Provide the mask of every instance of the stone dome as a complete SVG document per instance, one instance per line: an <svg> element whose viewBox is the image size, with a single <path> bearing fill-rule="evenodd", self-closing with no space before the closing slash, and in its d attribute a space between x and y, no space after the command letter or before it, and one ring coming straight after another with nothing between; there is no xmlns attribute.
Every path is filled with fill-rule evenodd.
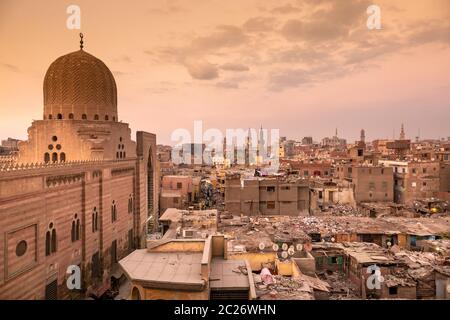
<svg viewBox="0 0 450 320"><path fill-rule="evenodd" d="M111 72L105 64L97 58L81 49L60 57L53 62L48 69L45 76L43 88L44 100L44 119L63 119L86 120L117 121L117 92L115 80Z"/></svg>

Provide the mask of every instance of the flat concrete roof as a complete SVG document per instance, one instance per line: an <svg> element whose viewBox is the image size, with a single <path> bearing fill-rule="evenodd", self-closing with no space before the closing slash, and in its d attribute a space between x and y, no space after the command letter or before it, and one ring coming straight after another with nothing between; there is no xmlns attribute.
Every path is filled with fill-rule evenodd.
<svg viewBox="0 0 450 320"><path fill-rule="evenodd" d="M239 271L241 269L246 269L246 264L244 260L225 260L222 258L213 258L211 263L210 280L210 289L232 290L236 290L249 289L250 286L248 277L249 276Z"/></svg>
<svg viewBox="0 0 450 320"><path fill-rule="evenodd" d="M140 249L133 252L123 259L118 262L131 281L139 282L145 287L164 289L198 290L199 291L203 290L205 286L205 282L201 277L201 266L202 252L148 252L147 249Z"/></svg>

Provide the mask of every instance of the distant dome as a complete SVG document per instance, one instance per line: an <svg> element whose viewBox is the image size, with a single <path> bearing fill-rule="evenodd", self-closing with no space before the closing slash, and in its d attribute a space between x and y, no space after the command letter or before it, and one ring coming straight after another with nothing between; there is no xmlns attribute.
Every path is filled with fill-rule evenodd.
<svg viewBox="0 0 450 320"><path fill-rule="evenodd" d="M45 76L43 88L44 100L44 119L63 119L117 121L117 92L115 80L111 72L108 68L102 61L90 54L82 50L79 50L60 57L53 62L48 69Z"/></svg>

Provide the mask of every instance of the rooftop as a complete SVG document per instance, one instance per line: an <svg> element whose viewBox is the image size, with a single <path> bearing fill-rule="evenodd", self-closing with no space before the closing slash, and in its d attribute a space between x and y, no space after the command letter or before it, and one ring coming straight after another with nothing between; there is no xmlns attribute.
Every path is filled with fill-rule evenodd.
<svg viewBox="0 0 450 320"><path fill-rule="evenodd" d="M140 283L146 287L150 287L164 289L197 290L204 290L205 282L201 276L201 268L202 252L148 252L147 249L134 250L130 255L119 261L120 265L129 278Z"/></svg>

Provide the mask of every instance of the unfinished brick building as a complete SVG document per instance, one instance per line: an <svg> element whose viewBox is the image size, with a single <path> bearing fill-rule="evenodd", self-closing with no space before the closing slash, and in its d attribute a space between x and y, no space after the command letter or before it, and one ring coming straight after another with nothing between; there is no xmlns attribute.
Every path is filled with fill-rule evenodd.
<svg viewBox="0 0 450 320"><path fill-rule="evenodd" d="M356 203L367 202L392 202L394 197L393 190L393 185L394 181L393 176L393 169L380 166L369 166L359 165L346 164L337 166L335 174L339 180L351 182L354 193L354 198Z"/></svg>
<svg viewBox="0 0 450 320"><path fill-rule="evenodd" d="M397 161L381 160L380 163L388 167L392 167L394 174L394 199L396 203L409 204L415 199L437 197L439 196L440 182L440 178L439 174L440 170L440 163L437 161Z"/></svg>
<svg viewBox="0 0 450 320"><path fill-rule="evenodd" d="M288 215L292 216L305 215L309 215L309 185L307 181L302 179L288 180L277 178L245 179L241 180L240 175L228 175L226 179L225 188L225 209L236 214L241 213L245 215Z"/></svg>

